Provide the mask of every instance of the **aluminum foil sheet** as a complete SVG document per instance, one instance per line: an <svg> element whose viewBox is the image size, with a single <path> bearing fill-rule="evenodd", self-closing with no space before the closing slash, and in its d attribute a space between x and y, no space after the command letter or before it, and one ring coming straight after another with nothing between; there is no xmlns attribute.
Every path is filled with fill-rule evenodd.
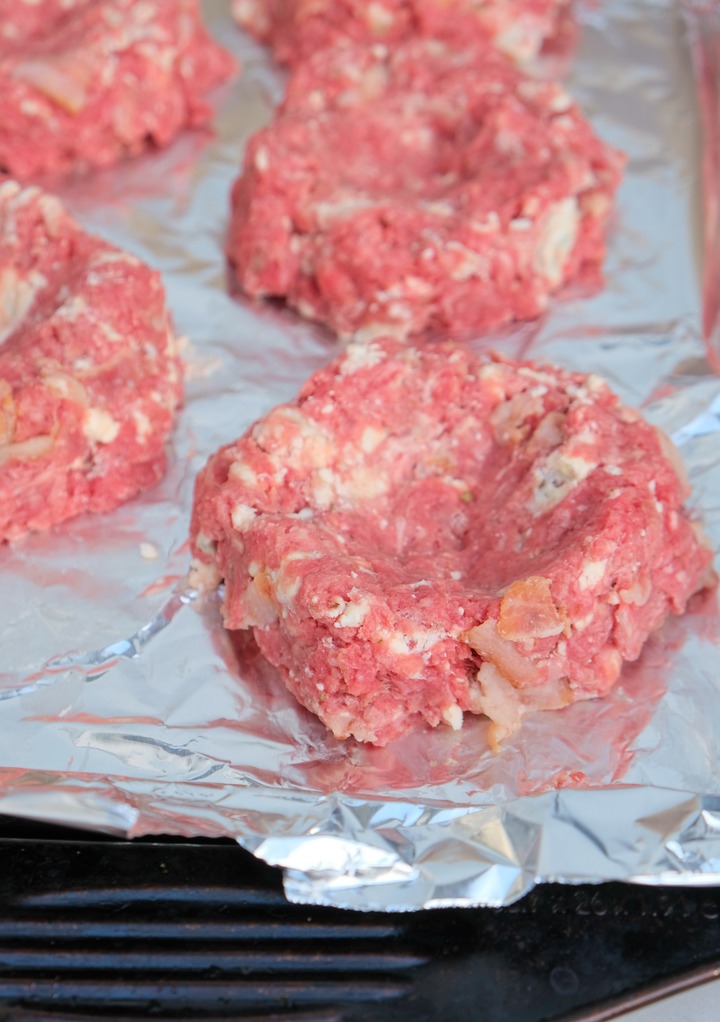
<svg viewBox="0 0 720 1022"><path fill-rule="evenodd" d="M153 492L107 516L87 516L0 550L3 583L0 628L0 812L120 834L228 835L284 872L287 894L293 900L370 909L404 910L437 905L505 905L541 881L637 880L652 883L720 883L720 628L715 594L696 599L686 617L667 622L608 698L530 717L497 755L486 750L484 720L404 738L384 750L337 742L294 701L245 635L229 636L220 626L218 597L198 598L185 588L188 525L194 476L209 454L278 402L286 399L337 350L332 338L281 309L251 303L232 293L223 253L230 190L248 134L267 121L284 85L267 54L232 26L226 0L207 0L203 7L212 30L243 62L243 74L216 95L216 134L186 136L171 148L58 189L82 224L161 268L178 329L187 337L188 395L175 435L169 475ZM694 489L694 501L716 548L720 545L720 384L708 356L718 332L703 311L703 279L720 281L719 246L712 243L718 136L717 71L703 77L711 141L704 148L708 195L703 215L701 117L691 58L719 44L718 14L691 3L684 11L665 0L578 1L579 38L567 82L602 136L628 153L629 167L618 201L603 291L557 300L545 320L478 340L478 345L605 375L620 395L670 431L682 449Z"/></svg>

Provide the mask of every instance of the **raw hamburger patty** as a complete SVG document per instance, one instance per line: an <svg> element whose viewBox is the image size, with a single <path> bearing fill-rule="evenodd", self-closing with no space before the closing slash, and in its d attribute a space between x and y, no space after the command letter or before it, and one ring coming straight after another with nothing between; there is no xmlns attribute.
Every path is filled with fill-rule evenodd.
<svg viewBox="0 0 720 1022"><path fill-rule="evenodd" d="M321 49L342 40L393 45L412 35L467 41L476 39L490 42L514 60L525 61L537 55L544 43L555 36L568 12L568 0L371 0L233 0L233 12L238 23L261 41L270 45L277 60L290 66L301 63Z"/></svg>
<svg viewBox="0 0 720 1022"><path fill-rule="evenodd" d="M203 98L208 89L232 74L233 59L212 40L201 23L196 0L74 0L42 0L37 4L25 4L16 0L0 0L0 89L2 93L2 117L0 123L0 167L17 178L76 167L109 165L154 145L166 145L185 127L204 124L212 112ZM13 14L3 17L2 10L12 4Z"/></svg>
<svg viewBox="0 0 720 1022"><path fill-rule="evenodd" d="M0 188L0 540L14 539L29 530L43 529L83 511L108 511L154 484L166 469L165 441L171 431L182 388L181 369L159 275L136 258L84 232L53 197L34 187L23 188L8 180Z"/></svg>
<svg viewBox="0 0 720 1022"><path fill-rule="evenodd" d="M457 335L490 329L510 320L533 318L544 310L551 292L583 272L596 271L603 257L606 225L623 158L598 139L560 85L528 79L499 55L479 46L458 51L438 41L412 40L390 53L383 47L340 46L317 55L291 76L285 105L270 126L256 134L247 147L244 172L233 187L228 253L243 289L252 296L281 296L304 316L323 321L344 338L366 338L389 333L408 335L430 330Z"/></svg>
<svg viewBox="0 0 720 1022"><path fill-rule="evenodd" d="M525 710L556 707L608 693L626 660L636 659L647 636L671 613L682 613L691 594L711 581L711 552L681 504L689 492L675 450L665 437L618 401L602 380L548 367L479 358L463 347L449 344L408 347L393 339L355 345L308 381L296 401L278 407L213 456L197 481L192 531L194 584L207 589L225 580L224 621L229 629L252 628L263 655L278 667L291 692L341 739L348 736L381 745L425 721L460 728L466 710L492 718L491 743L516 728Z"/></svg>

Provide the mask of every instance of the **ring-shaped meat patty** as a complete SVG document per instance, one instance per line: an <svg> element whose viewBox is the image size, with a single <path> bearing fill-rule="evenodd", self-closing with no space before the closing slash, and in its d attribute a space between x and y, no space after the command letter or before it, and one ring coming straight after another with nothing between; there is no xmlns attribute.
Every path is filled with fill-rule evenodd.
<svg viewBox="0 0 720 1022"><path fill-rule="evenodd" d="M20 180L41 173L110 165L155 145L166 145L183 129L208 122L212 112L204 97L210 88L229 77L235 65L230 55L214 42L202 24L196 0L69 0L44 0L31 4L0 0L0 89L2 93L2 119L0 123L0 168Z"/></svg>
<svg viewBox="0 0 720 1022"><path fill-rule="evenodd" d="M233 0L232 9L237 22L262 42L270 45L277 60L284 64L295 66L327 46L343 40L394 45L412 34L458 41L476 40L487 41L515 61L527 61L537 56L544 44L554 40L562 30L569 13L569 0Z"/></svg>
<svg viewBox="0 0 720 1022"><path fill-rule="evenodd" d="M665 436L618 400L600 378L537 365L480 358L462 346L447 343L411 349L394 340L353 346L305 384L297 400L276 408L212 457L197 482L192 530L194 584L206 589L224 581L223 618L228 629L252 628L261 651L279 670L291 692L337 735L382 745L423 722L461 727L464 712L485 713L491 720L490 743L515 730L527 709L555 708L609 692L625 661L637 659L645 640L670 613L682 613L691 594L712 581L711 554L701 532L682 505L689 492L676 452Z"/></svg>
<svg viewBox="0 0 720 1022"><path fill-rule="evenodd" d="M43 529L85 511L108 511L157 482L166 468L165 442L172 428L182 391L181 366L159 275L134 256L84 232L54 196L7 180L0 188L0 540L14 539L28 531Z"/></svg>
<svg viewBox="0 0 720 1022"><path fill-rule="evenodd" d="M391 52L382 47L344 45L320 53L291 75L286 101L274 121L248 142L243 173L233 187L231 221L227 249L241 286L249 295L282 297L305 317L325 322L343 338L370 338L388 333L412 335L428 331L461 336L541 314L554 290L583 274L597 274L605 251L606 226L624 159L597 137L560 85L528 78L494 52L473 47L457 50L439 41L409 41Z"/></svg>

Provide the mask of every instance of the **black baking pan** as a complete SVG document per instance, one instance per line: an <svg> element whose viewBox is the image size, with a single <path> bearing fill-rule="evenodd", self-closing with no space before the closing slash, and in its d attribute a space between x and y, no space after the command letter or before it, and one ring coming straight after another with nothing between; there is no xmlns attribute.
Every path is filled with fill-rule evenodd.
<svg viewBox="0 0 720 1022"><path fill-rule="evenodd" d="M407 913L360 913L290 904L283 895L280 875L228 841L192 841L168 838L121 841L0 816L0 1018L28 1022L151 1018L291 1022L421 1022L425 1021L536 1022L559 1019L597 1021L713 976L720 967L720 889L662 889L609 883L598 887L543 885L506 909L446 909Z"/></svg>

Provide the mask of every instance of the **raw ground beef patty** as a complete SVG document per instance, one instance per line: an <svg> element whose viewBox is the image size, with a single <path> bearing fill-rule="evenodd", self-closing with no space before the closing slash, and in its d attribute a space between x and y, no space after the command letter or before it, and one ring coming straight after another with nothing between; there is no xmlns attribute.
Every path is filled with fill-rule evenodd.
<svg viewBox="0 0 720 1022"><path fill-rule="evenodd" d="M107 511L158 481L166 467L165 445L182 392L181 369L159 275L131 255L85 233L64 210L58 200L34 187L22 189L15 181L0 184L0 540L14 539L29 530L42 529L84 511Z"/></svg>
<svg viewBox="0 0 720 1022"><path fill-rule="evenodd" d="M482 47L457 50L437 41L413 40L390 53L383 47L339 46L313 57L291 77L285 103L272 124L255 135L247 146L244 171L233 187L228 252L241 287L252 296L281 296L304 316L325 322L343 338L417 334L428 330L459 335L493 328L509 320L533 318L545 308L551 291L582 273L598 269L603 257L606 225L623 158L598 139L560 85L529 79L500 56Z"/></svg>
<svg viewBox="0 0 720 1022"><path fill-rule="evenodd" d="M568 0L369 0L233 0L232 10L238 23L261 41L270 45L277 60L285 64L296 65L326 46L345 40L393 45L412 35L417 35L464 41L476 39L490 42L514 60L525 61L536 56L544 44L558 34L569 9Z"/></svg>
<svg viewBox="0 0 720 1022"><path fill-rule="evenodd" d="M681 504L688 492L675 450L665 437L618 401L602 380L552 368L480 358L451 343L410 348L393 339L352 346L305 385L296 401L276 408L212 457L197 481L192 531L194 584L206 589L224 581L224 622L229 629L252 628L263 655L278 667L291 692L341 739L350 736L381 745L425 721L460 728L465 711L490 716L492 744L516 728L525 710L558 707L608 692L626 660L636 659L646 638L671 613L682 613L691 594L712 580L711 552Z"/></svg>
<svg viewBox="0 0 720 1022"><path fill-rule="evenodd" d="M19 0L0 0L0 89L2 96L2 116L0 120L0 167L16 178L79 167L109 165L154 145L166 145L185 127L204 124L212 112L203 97L208 90L233 72L233 60L210 37L201 23L196 0L142 0L40 0L30 5Z"/></svg>

